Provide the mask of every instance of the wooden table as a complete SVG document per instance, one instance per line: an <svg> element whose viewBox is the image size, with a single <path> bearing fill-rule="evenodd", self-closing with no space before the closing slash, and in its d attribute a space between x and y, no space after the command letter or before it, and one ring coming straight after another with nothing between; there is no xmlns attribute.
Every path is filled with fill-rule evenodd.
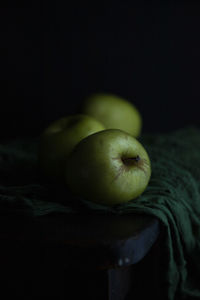
<svg viewBox="0 0 200 300"><path fill-rule="evenodd" d="M139 282L133 279L133 267L137 267L154 249L159 236L160 228L158 220L148 216L136 215L117 215L94 214L82 215L72 214L66 215L52 215L35 218L22 218L14 216L1 216L0 221L0 238L2 255L0 256L1 272L4 278L2 284L6 290L9 299L11 293L27 300L42 297L46 299L80 299L85 296L85 299L120 300L128 299L128 295L134 293L134 283ZM150 259L153 269L155 261ZM140 276L145 280L145 276L140 272Z"/></svg>

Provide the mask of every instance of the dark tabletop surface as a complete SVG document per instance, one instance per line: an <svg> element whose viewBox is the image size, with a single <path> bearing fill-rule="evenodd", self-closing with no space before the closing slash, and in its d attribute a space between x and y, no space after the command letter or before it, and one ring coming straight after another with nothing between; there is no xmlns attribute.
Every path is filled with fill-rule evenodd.
<svg viewBox="0 0 200 300"><path fill-rule="evenodd" d="M64 215L52 215L34 218L28 218L12 216L1 216L0 221L0 240L6 244L12 243L21 247L34 244L34 247L47 247L49 258L53 257L59 253L60 258L64 255L68 261L70 258L78 264L84 260L87 265L106 267L129 265L137 262L142 259L152 246L156 240L159 234L159 224L158 220L149 216L139 215L125 215L83 214L72 214Z"/></svg>

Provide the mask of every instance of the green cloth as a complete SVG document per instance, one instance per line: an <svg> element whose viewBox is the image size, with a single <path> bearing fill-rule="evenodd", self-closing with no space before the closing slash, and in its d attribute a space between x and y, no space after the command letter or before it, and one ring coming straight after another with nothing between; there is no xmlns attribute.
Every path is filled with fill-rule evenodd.
<svg viewBox="0 0 200 300"><path fill-rule="evenodd" d="M163 246L164 250L162 260L166 270L162 274L169 300L176 299L175 295L179 295L179 299L200 299L200 181L200 130L194 126L166 134L154 134L141 136L140 140L149 154L152 164L152 176L149 185L144 193L137 199L123 205L119 205L113 208L92 204L82 199L76 198L69 194L65 187L46 183L39 175L37 164L37 153L38 139L17 140L1 143L0 148L0 208L1 214L21 214L32 217L42 216L51 213L75 213L91 210L95 213L133 214L140 213L154 216L160 220L164 238Z"/></svg>

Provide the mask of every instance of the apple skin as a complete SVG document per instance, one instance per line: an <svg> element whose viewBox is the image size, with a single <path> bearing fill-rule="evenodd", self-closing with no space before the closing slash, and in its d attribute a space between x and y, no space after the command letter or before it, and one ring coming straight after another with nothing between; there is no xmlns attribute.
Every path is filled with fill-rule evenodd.
<svg viewBox="0 0 200 300"><path fill-rule="evenodd" d="M127 132L135 137L140 136L142 128L142 119L141 115L137 109L133 104L126 100L112 94L97 93L92 95L85 100L81 108L82 113L90 115L98 120L104 125L106 129L119 129Z"/></svg>
<svg viewBox="0 0 200 300"><path fill-rule="evenodd" d="M87 200L101 204L110 206L127 202L140 196L147 186L151 175L151 165L149 157L146 151L140 142L132 136L127 133L117 129L108 129L89 136L79 142L71 153L66 162L66 183L71 192Z"/></svg>
<svg viewBox="0 0 200 300"><path fill-rule="evenodd" d="M59 119L51 123L43 132L40 137L38 158L39 166L42 174L47 178L59 182L64 176L64 162L77 143L84 138L94 133L105 129L103 125L92 117L86 115L80 114L70 115Z"/></svg>

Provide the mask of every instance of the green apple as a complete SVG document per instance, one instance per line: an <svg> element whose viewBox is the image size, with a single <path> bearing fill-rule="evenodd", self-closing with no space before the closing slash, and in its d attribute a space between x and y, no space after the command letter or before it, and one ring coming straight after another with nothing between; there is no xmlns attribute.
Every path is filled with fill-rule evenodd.
<svg viewBox="0 0 200 300"><path fill-rule="evenodd" d="M55 121L48 126L41 135L40 139L38 156L40 169L45 176L59 181L63 176L63 171L64 161L78 142L89 135L94 133L105 129L103 125L92 117L86 115L80 114L72 115L61 118Z"/></svg>
<svg viewBox="0 0 200 300"><path fill-rule="evenodd" d="M90 96L84 102L81 109L82 113L92 116L98 120L104 125L106 129L120 129L127 132L137 138L140 134L142 129L142 118L137 108L130 102L115 95L109 94L98 93Z"/></svg>
<svg viewBox="0 0 200 300"><path fill-rule="evenodd" d="M137 139L125 132L117 129L108 129L94 134L87 137L78 143L66 161L66 184L71 191L84 199L107 205L113 205L126 202L136 198L143 193L149 182L151 174L151 166L149 156L141 143Z"/></svg>

